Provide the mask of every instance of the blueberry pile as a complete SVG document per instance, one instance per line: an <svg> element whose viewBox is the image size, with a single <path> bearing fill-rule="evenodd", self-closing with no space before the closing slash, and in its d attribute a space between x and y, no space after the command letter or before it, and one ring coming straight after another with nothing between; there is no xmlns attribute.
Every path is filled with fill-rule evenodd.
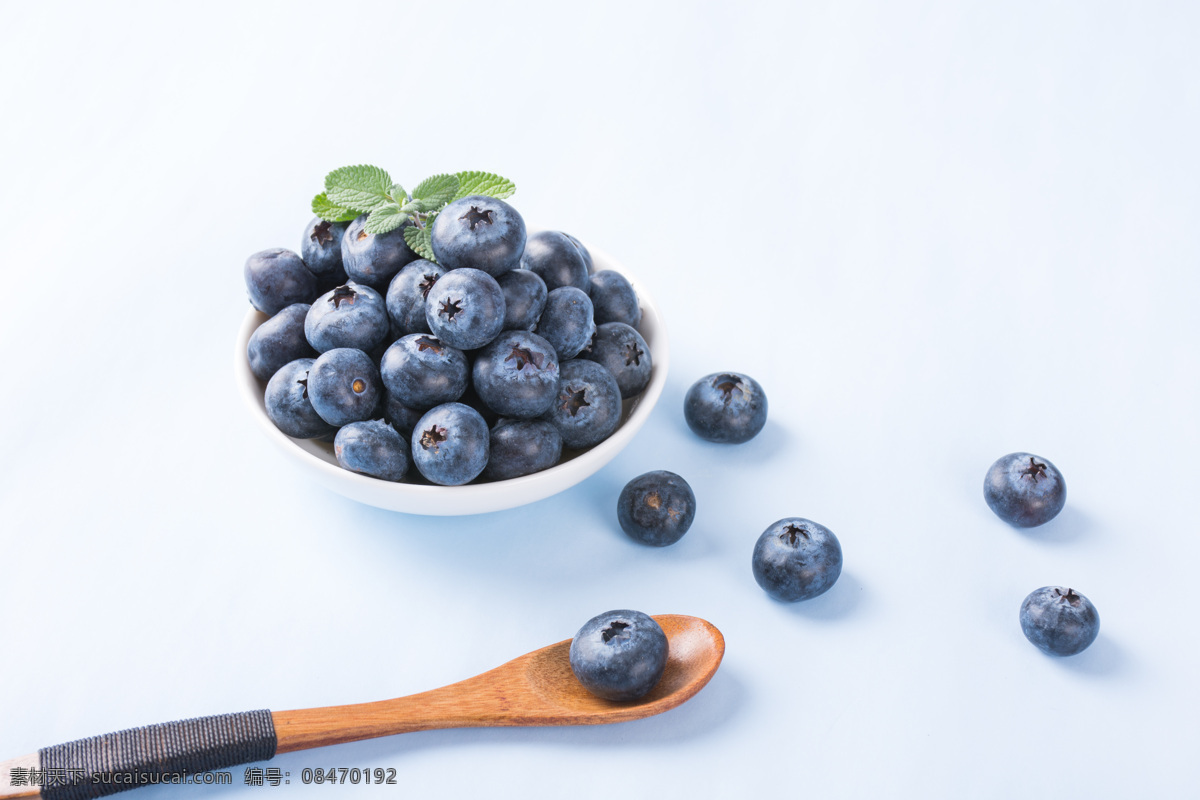
<svg viewBox="0 0 1200 800"><path fill-rule="evenodd" d="M576 238L554 230L528 235L521 214L501 198L476 193L440 204L435 217L421 211L435 206L392 185L385 196L408 221L379 234L382 204L345 222L316 216L304 230L300 254L279 248L250 255L243 272L251 305L271 316L251 335L246 352L252 372L264 383L268 418L289 437L332 440L338 464L349 470L387 481L422 480L446 486L519 477L555 466L565 451L589 449L609 437L620 424L624 400L638 396L649 383L654 361L639 328L642 312L634 288L620 272L594 269L591 254ZM313 203L330 217L347 210L325 206L322 194ZM412 248L429 249L424 259Z"/></svg>

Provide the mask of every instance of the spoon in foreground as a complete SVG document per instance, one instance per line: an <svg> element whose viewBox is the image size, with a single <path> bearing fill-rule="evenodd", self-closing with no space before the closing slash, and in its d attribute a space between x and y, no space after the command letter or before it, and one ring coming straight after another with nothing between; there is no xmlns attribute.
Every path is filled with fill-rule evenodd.
<svg viewBox="0 0 1200 800"><path fill-rule="evenodd" d="M271 758L276 754L421 730L482 727L585 725L630 721L662 713L687 701L708 683L724 657L724 638L717 628L703 619L681 615L654 616L668 638L668 660L661 680L649 694L632 703L619 703L600 699L583 688L569 667L570 639L529 653L490 671L438 689L389 700L351 705L277 712L261 710L171 722L102 735L42 749L30 755L0 763L0 799L40 796L46 800L101 796L152 783L170 783L173 776L216 770Z"/></svg>

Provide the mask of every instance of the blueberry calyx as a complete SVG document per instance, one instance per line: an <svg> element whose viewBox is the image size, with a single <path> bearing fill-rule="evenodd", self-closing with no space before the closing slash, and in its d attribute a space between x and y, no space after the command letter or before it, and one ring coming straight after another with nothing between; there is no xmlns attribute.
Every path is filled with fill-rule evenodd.
<svg viewBox="0 0 1200 800"><path fill-rule="evenodd" d="M421 292L423 299L427 299L430 291L438 279L438 275L424 274L423 279L418 286Z"/></svg>
<svg viewBox="0 0 1200 800"><path fill-rule="evenodd" d="M641 358L644 354L643 350L637 346L636 342L629 342L625 348L625 362L626 366L635 365L640 365Z"/></svg>
<svg viewBox="0 0 1200 800"><path fill-rule="evenodd" d="M332 302L335 308L340 308L340 305L343 301L353 306L357 293L347 285L336 287L329 299Z"/></svg>
<svg viewBox="0 0 1200 800"><path fill-rule="evenodd" d="M358 232L357 237L356 237L358 241L364 240L364 239L368 238L370 234L364 228Z"/></svg>
<svg viewBox="0 0 1200 800"><path fill-rule="evenodd" d="M446 316L448 320L453 321L455 315L462 312L463 310L460 304L462 300L448 300L442 302L438 314Z"/></svg>
<svg viewBox="0 0 1200 800"><path fill-rule="evenodd" d="M302 395L304 399L308 399L308 373L306 372L304 378L297 381L297 383L303 386Z"/></svg>
<svg viewBox="0 0 1200 800"><path fill-rule="evenodd" d="M1074 592L1073 588L1068 588L1066 593L1061 592L1057 587L1054 590L1055 595L1061 598L1059 602L1068 603L1074 607L1079 607L1081 600L1081 595Z"/></svg>
<svg viewBox="0 0 1200 800"><path fill-rule="evenodd" d="M418 348L418 352L422 352L426 350L433 350L435 354L441 354L443 350L441 343L438 339L427 336L422 336L415 341Z"/></svg>
<svg viewBox="0 0 1200 800"><path fill-rule="evenodd" d="M560 409L568 412L572 417L576 416L583 407L592 405L586 400L585 389L575 389L568 387L562 396L563 401Z"/></svg>
<svg viewBox="0 0 1200 800"><path fill-rule="evenodd" d="M366 382L361 378L355 378L352 382L351 387L355 394L361 394L366 390L367 386Z"/></svg>
<svg viewBox="0 0 1200 800"><path fill-rule="evenodd" d="M310 235L311 240L320 244L323 242L330 242L334 241L334 235L330 232L331 224L329 221L322 221L314 227L314 229Z"/></svg>
<svg viewBox="0 0 1200 800"><path fill-rule="evenodd" d="M723 393L724 397L723 400L725 404L729 404L732 400L734 390L744 395L745 393L740 380L737 376L728 374L724 374L714 377L712 387Z"/></svg>
<svg viewBox="0 0 1200 800"><path fill-rule="evenodd" d="M1036 462L1034 457L1030 457L1030 466L1021 472L1022 476L1027 476L1032 478L1035 484L1039 477L1047 477L1046 469L1047 465L1043 463Z"/></svg>
<svg viewBox="0 0 1200 800"><path fill-rule="evenodd" d="M542 354L533 352L529 347L520 347L514 345L510 354L504 359L505 361L516 360L516 368L519 372L525 365L530 365L537 369L541 369L543 360Z"/></svg>
<svg viewBox="0 0 1200 800"><path fill-rule="evenodd" d="M432 449L436 450L439 443L446 441L447 437L446 429L434 425L428 430L423 432L420 441L421 446L427 450Z"/></svg>
<svg viewBox="0 0 1200 800"><path fill-rule="evenodd" d="M623 637L627 635L623 632L629 627L629 623L621 621L615 621L601 631L602 640L606 643L611 642L614 638Z"/></svg>
<svg viewBox="0 0 1200 800"><path fill-rule="evenodd" d="M467 221L470 230L474 231L478 223L485 223L489 225L493 224L493 209L488 209L481 212L477 206L472 205L467 213L458 219Z"/></svg>
<svg viewBox="0 0 1200 800"><path fill-rule="evenodd" d="M798 546L801 537L808 540L810 537L807 531L793 524L789 523L779 535L780 540L793 548Z"/></svg>

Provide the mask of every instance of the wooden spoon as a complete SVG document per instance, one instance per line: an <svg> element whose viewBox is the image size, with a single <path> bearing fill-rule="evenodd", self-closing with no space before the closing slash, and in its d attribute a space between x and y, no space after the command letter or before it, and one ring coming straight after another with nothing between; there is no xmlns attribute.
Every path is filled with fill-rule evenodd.
<svg viewBox="0 0 1200 800"><path fill-rule="evenodd" d="M703 619L680 615L654 616L669 640L668 661L660 682L648 695L630 704L607 701L590 694L576 679L569 665L570 639L539 649L475 677L434 690L395 699L351 705L278 712L258 711L166 723L84 739L0 763L0 798L77 796L84 783L91 797L162 781L161 776L214 771L288 752L415 731L450 728L605 724L644 718L672 709L694 696L712 678L724 655L724 638L717 628Z"/></svg>

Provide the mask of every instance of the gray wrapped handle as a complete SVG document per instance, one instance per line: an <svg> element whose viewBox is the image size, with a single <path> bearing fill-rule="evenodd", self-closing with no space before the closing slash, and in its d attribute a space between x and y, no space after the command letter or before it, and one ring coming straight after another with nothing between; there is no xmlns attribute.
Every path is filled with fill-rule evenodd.
<svg viewBox="0 0 1200 800"><path fill-rule="evenodd" d="M197 718L130 729L44 748L39 751L40 767L47 779L40 790L44 800L80 800L100 797L141 786L171 781L172 776L216 770L250 762L269 760L275 755L277 740L271 713L267 709Z"/></svg>

